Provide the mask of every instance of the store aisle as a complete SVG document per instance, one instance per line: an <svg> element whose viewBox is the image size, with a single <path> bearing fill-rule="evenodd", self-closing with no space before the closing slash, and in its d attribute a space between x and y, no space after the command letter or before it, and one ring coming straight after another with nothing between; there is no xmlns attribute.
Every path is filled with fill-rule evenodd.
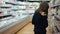
<svg viewBox="0 0 60 34"><path fill-rule="evenodd" d="M19 34L34 34L33 31L33 27L34 27L30 22L28 25L23 28L23 29L16 33Z"/></svg>
<svg viewBox="0 0 60 34"><path fill-rule="evenodd" d="M28 25L23 28L23 29L16 33L17 34L34 34L33 29L34 26L30 23ZM47 32L48 30L47 34L51 34L49 30L48 29L47 27Z"/></svg>

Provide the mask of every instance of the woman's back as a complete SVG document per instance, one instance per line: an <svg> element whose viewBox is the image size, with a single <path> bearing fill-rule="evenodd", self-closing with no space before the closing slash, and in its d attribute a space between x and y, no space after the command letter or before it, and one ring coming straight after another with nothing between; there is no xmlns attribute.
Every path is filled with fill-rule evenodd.
<svg viewBox="0 0 60 34"><path fill-rule="evenodd" d="M34 32L35 31L41 31L41 29L45 29L48 25L47 21L48 23L47 18L47 16L42 16L41 14L37 13L35 14L34 15L32 20L32 24L36 25L34 26L35 28Z"/></svg>

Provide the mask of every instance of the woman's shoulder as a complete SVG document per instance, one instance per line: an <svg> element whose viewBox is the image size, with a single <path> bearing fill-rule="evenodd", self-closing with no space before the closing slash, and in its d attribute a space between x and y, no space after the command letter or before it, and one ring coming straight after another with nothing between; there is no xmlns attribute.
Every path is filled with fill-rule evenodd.
<svg viewBox="0 0 60 34"><path fill-rule="evenodd" d="M40 18L41 17L39 13L35 13L33 16L33 17L38 18Z"/></svg>
<svg viewBox="0 0 60 34"><path fill-rule="evenodd" d="M39 13L34 13L34 15L42 15Z"/></svg>

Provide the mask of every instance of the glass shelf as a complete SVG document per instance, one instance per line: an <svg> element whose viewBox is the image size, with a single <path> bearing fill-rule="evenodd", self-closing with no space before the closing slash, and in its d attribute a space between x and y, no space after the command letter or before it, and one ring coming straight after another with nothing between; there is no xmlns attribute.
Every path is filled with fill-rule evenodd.
<svg viewBox="0 0 60 34"><path fill-rule="evenodd" d="M29 15L23 15L23 13L20 13L20 16L16 14L15 13L15 17L10 17L12 18L8 19L3 20L5 19L0 20L0 30L6 28L11 25L15 24L17 21L21 21L22 19L25 20L22 18L25 18Z"/></svg>

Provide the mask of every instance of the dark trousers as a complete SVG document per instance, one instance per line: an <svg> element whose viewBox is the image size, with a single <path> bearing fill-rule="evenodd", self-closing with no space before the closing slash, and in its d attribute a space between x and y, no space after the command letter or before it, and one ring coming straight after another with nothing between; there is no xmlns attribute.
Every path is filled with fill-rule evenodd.
<svg viewBox="0 0 60 34"><path fill-rule="evenodd" d="M34 34L46 34L46 30L44 30L37 32L38 31L34 31Z"/></svg>
<svg viewBox="0 0 60 34"><path fill-rule="evenodd" d="M46 32L34 32L34 34L46 34Z"/></svg>

